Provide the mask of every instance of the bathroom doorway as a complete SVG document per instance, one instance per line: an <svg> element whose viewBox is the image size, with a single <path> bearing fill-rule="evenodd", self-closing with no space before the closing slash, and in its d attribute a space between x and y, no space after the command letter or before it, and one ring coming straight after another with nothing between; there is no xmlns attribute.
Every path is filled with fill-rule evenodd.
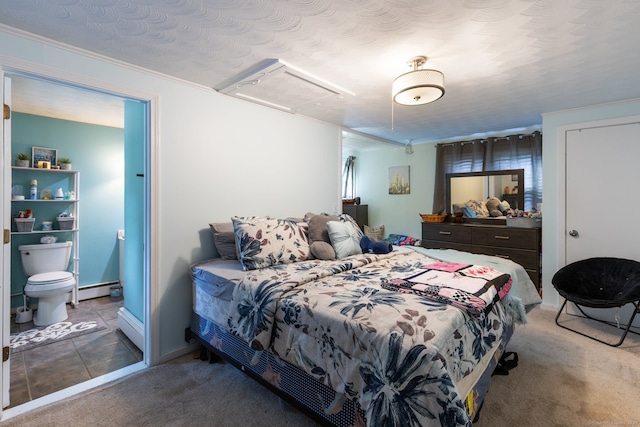
<svg viewBox="0 0 640 427"><path fill-rule="evenodd" d="M149 203L149 182L145 177L148 163L147 154L150 143L149 132L149 100L131 97L126 94L112 92L105 88L90 87L56 78L46 77L13 69L5 74L8 78L33 80L54 92L58 89L65 89L76 93L73 103L74 107L79 107L85 111L94 110L88 103L98 95L103 98L118 102L123 105L127 102L138 105L136 116L138 121L133 128L138 138L140 158L136 159L137 163L134 176L139 191L138 195L127 196L140 199L138 203L129 205L129 210L122 213L123 217L138 218L141 229L127 232L128 240L133 243L136 233L142 241L137 246L142 249L149 246L144 244L149 238L148 228L149 220L149 211L147 207ZM139 295L150 293L148 274L149 257L142 252L139 257L142 266L138 271L141 276L130 282L139 286ZM16 152L11 155L6 154L11 152L10 139L3 138L5 158L3 160L3 172L10 171ZM142 297L138 297L138 302L141 306L134 309L139 313L136 317L140 325L140 333L144 336L146 311L148 310ZM4 310L2 319L3 325L3 334L7 334L7 326L11 318L11 309L7 301L3 301ZM3 257L3 283L4 289L10 288L10 283L6 283L7 270L15 267L15 259L12 267L11 261ZM31 97L27 101L35 105L39 103L47 104L46 98L41 91L38 98ZM9 92L13 98L19 98L26 94L6 89L2 92ZM3 189L3 201L12 199L6 193L11 190L4 184ZM8 375L2 375L3 391L8 389ZM3 394L3 406L7 406L10 395ZM145 353L144 364L148 365L145 348L140 349ZM146 347L144 338L139 342L142 347ZM70 117L61 119L74 121L72 112ZM10 357L8 362L3 365L3 372L8 372L4 365L11 362ZM6 230L7 218L3 218ZM61 109L57 107L56 112L60 113ZM5 214L9 211L3 206ZM106 114L103 108L102 115ZM130 178L125 176L124 181ZM82 300L79 305L83 307ZM125 158L125 163L130 159ZM133 257L138 258L134 253ZM45 401L41 404L49 403Z"/></svg>

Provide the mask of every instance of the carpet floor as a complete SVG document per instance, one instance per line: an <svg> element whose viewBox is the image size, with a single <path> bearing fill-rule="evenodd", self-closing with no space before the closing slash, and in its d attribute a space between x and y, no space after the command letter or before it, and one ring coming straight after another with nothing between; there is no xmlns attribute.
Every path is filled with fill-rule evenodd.
<svg viewBox="0 0 640 427"><path fill-rule="evenodd" d="M555 313L538 309L529 314L529 324L517 328L507 350L519 352L519 365L506 376L494 376L491 388L475 427L530 426L627 426L640 425L640 406L637 401L640 379L640 336L630 334L621 348L612 348L560 328L553 323ZM1 426L66 426L70 424L100 426L187 426L202 425L220 427L243 426L249 427L298 426L318 426L315 422L295 410L284 407L276 396L228 364L209 364L187 355L165 364L156 366L75 397L3 421Z"/></svg>

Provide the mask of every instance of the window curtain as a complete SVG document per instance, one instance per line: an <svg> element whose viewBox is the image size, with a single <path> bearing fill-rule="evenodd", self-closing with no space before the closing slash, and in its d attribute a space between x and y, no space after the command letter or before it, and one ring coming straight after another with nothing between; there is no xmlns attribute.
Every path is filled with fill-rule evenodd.
<svg viewBox="0 0 640 427"><path fill-rule="evenodd" d="M355 198L355 156L348 156L345 162L342 176L343 182L343 190L342 199L351 199Z"/></svg>
<svg viewBox="0 0 640 427"><path fill-rule="evenodd" d="M494 171L513 169L524 169L524 192L525 210L529 210L542 202L542 134L537 131L529 135L517 135L460 142L438 144L436 150L436 170L433 209L434 213L446 212L445 205L445 184L446 174L451 173Z"/></svg>

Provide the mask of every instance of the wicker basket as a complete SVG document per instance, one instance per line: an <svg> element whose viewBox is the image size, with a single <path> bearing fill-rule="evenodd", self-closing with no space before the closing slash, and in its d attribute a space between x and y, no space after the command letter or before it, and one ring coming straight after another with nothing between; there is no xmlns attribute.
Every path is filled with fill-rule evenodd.
<svg viewBox="0 0 640 427"><path fill-rule="evenodd" d="M419 214L423 221L424 222L438 223L442 222L446 219L447 215L431 214Z"/></svg>
<svg viewBox="0 0 640 427"><path fill-rule="evenodd" d="M56 217L59 227L60 230L72 230L74 227L75 217Z"/></svg>
<svg viewBox="0 0 640 427"><path fill-rule="evenodd" d="M16 228L17 232L32 232L35 221L35 218L14 218L14 221L16 225Z"/></svg>

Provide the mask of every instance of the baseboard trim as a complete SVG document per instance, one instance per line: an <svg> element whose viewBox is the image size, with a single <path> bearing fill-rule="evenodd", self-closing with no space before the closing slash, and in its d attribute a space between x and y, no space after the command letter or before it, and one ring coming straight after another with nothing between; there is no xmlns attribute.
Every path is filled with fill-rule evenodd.
<svg viewBox="0 0 640 427"><path fill-rule="evenodd" d="M144 351L144 324L139 320L124 307L121 307L118 312L118 326L125 335L142 351Z"/></svg>
<svg viewBox="0 0 640 427"><path fill-rule="evenodd" d="M79 302L90 299L106 296L110 296L111 286L118 286L120 282L108 282L96 285L86 286L78 288L78 300ZM69 301L71 301L71 297L69 297Z"/></svg>

